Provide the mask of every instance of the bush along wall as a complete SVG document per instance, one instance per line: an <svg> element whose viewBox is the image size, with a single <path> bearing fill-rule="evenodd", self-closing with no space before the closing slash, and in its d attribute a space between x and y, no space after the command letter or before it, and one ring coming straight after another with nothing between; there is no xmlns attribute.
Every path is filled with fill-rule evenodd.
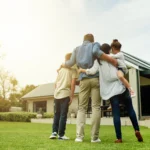
<svg viewBox="0 0 150 150"><path fill-rule="evenodd" d="M44 113L42 118L53 118L54 116L54 114L50 113Z"/></svg>
<svg viewBox="0 0 150 150"><path fill-rule="evenodd" d="M0 113L0 121L5 121L20 122L31 122L31 118L36 118L36 113L22 112L7 112L3 113Z"/></svg>

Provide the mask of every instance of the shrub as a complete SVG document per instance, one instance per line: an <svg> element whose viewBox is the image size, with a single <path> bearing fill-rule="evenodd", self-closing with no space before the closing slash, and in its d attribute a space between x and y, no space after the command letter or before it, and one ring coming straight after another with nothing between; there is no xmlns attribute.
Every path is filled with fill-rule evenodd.
<svg viewBox="0 0 150 150"><path fill-rule="evenodd" d="M43 118L53 118L54 116L54 114L46 113L44 113L43 116Z"/></svg>
<svg viewBox="0 0 150 150"><path fill-rule="evenodd" d="M7 112L5 113L0 113L0 121L5 121L20 122L30 122L31 120L31 118L36 118L36 113L21 112Z"/></svg>
<svg viewBox="0 0 150 150"><path fill-rule="evenodd" d="M11 103L9 101L0 99L0 112L8 112L11 105Z"/></svg>

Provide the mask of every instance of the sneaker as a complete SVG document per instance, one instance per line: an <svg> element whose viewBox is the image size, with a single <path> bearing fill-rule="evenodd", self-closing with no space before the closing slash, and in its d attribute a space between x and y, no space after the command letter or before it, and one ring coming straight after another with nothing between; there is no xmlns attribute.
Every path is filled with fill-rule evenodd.
<svg viewBox="0 0 150 150"><path fill-rule="evenodd" d="M102 141L98 138L95 140L91 140L91 143L100 143Z"/></svg>
<svg viewBox="0 0 150 150"><path fill-rule="evenodd" d="M69 140L70 138L64 135L65 136L59 136L58 139L61 140Z"/></svg>
<svg viewBox="0 0 150 150"><path fill-rule="evenodd" d="M115 143L122 143L122 139L117 139L116 138Z"/></svg>
<svg viewBox="0 0 150 150"><path fill-rule="evenodd" d="M78 138L75 139L75 142L83 142L83 139L78 137Z"/></svg>
<svg viewBox="0 0 150 150"><path fill-rule="evenodd" d="M143 139L139 131L137 131L136 130L135 135L137 138L139 142L143 142Z"/></svg>
<svg viewBox="0 0 150 150"><path fill-rule="evenodd" d="M52 139L56 139L57 137L57 133L55 132L53 132L49 138Z"/></svg>

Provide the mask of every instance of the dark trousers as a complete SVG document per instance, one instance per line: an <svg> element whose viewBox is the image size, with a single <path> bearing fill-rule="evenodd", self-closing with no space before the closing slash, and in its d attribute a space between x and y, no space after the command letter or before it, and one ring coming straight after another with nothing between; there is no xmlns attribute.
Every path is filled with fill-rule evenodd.
<svg viewBox="0 0 150 150"><path fill-rule="evenodd" d="M126 90L123 94L115 96L113 96L110 100L112 108L113 118L115 130L117 139L122 139L121 127L120 114L120 106L119 108L120 101L124 101L122 102L124 103L129 116L131 121L134 128L134 130L138 130L139 132L139 127L137 119L132 103L132 100L129 92L126 88Z"/></svg>
<svg viewBox="0 0 150 150"><path fill-rule="evenodd" d="M60 99L54 99L54 117L53 128L53 132L57 132L59 136L64 136L66 127L67 116L69 104L70 98L68 97Z"/></svg>

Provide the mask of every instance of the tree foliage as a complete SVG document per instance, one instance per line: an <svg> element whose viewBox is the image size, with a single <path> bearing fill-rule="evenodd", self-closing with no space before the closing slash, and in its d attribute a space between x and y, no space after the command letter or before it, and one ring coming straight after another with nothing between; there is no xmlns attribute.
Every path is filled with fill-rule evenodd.
<svg viewBox="0 0 150 150"><path fill-rule="evenodd" d="M8 71L3 68L0 68L0 96L1 96L3 100L7 100L9 96L9 94L16 91L17 89L18 82L15 77L12 76Z"/></svg>
<svg viewBox="0 0 150 150"><path fill-rule="evenodd" d="M22 97L26 94L30 92L31 91L37 87L34 85L26 85L25 87L18 91L17 91L10 93L9 98L10 102L11 100L11 105L14 106L20 106L24 109L22 110L26 110L26 102L24 101L19 100L22 98L20 97ZM14 85L16 85L15 83Z"/></svg>
<svg viewBox="0 0 150 150"><path fill-rule="evenodd" d="M18 89L18 83L17 79L6 70L4 68L0 68L0 111L4 111L9 110L10 106L19 106L23 107L24 111L26 108L26 102L20 100L22 96L23 98L23 96L31 91L35 88L37 87L34 85L26 85L24 88Z"/></svg>
<svg viewBox="0 0 150 150"><path fill-rule="evenodd" d="M32 85L26 85L25 87L20 90L20 98L24 96L24 95L28 93L37 87L38 86ZM22 107L25 112L26 110L26 101L22 100L24 101L21 101Z"/></svg>
<svg viewBox="0 0 150 150"><path fill-rule="evenodd" d="M8 112L10 107L11 107L11 103L7 100L3 100L1 96L0 101L0 112Z"/></svg>
<svg viewBox="0 0 150 150"><path fill-rule="evenodd" d="M31 91L37 87L38 86L32 85L27 85L23 88L22 88L20 92L21 96L23 96Z"/></svg>

